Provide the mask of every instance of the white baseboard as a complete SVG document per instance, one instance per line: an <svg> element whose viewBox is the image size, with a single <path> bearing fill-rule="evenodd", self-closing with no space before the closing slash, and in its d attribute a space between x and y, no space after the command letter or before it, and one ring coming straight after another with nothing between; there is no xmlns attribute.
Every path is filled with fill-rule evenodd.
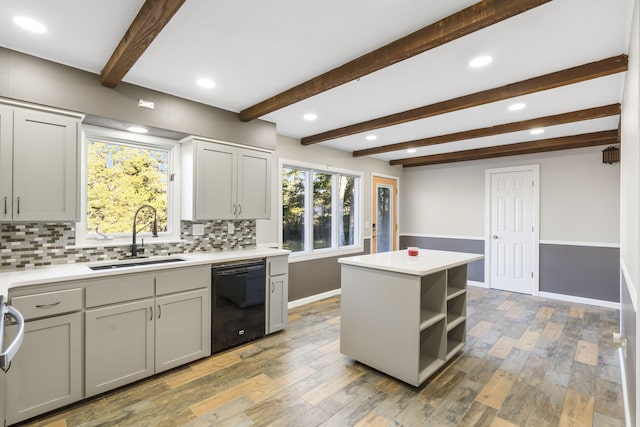
<svg viewBox="0 0 640 427"><path fill-rule="evenodd" d="M546 298L559 300L568 302L572 302L615 309L620 310L620 303L613 302L609 301L599 300L574 296L554 293L546 292L539 292L538 296Z"/></svg>
<svg viewBox="0 0 640 427"><path fill-rule="evenodd" d="M488 288L490 287L483 282L474 281L468 280L467 283L470 286L472 286L484 288Z"/></svg>
<svg viewBox="0 0 640 427"><path fill-rule="evenodd" d="M618 350L620 370L621 370L621 380L623 392L623 397L626 426L632 426L630 410L629 403L629 397L628 393L626 373L625 365L625 358L623 353L624 349L620 347Z"/></svg>
<svg viewBox="0 0 640 427"><path fill-rule="evenodd" d="M303 305L311 303L318 301L341 294L341 289L336 289L330 291L304 298L292 301L288 303L288 309L290 309Z"/></svg>

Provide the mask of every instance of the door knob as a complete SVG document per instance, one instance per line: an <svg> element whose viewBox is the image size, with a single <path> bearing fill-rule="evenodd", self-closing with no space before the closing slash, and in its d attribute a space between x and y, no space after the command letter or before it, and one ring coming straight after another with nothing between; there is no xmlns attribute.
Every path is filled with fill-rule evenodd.
<svg viewBox="0 0 640 427"><path fill-rule="evenodd" d="M498 236L497 235L493 235L492 238L494 239L498 239Z"/></svg>

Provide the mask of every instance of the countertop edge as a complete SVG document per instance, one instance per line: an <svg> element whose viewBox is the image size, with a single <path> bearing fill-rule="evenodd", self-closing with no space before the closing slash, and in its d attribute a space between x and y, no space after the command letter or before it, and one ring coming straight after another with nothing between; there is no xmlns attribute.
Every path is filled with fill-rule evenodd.
<svg viewBox="0 0 640 427"><path fill-rule="evenodd" d="M288 255L291 251L271 248L254 248L234 251L212 252L198 252L178 254L174 254L170 257L186 259L177 263L158 264L135 266L117 269L91 271L90 266L108 263L108 260L102 261L83 263L61 264L44 267L38 267L24 270L0 272L0 295L8 299L8 294L11 289L79 280L84 280L128 274L164 270L210 264L217 264L227 262L246 260L254 258L264 258L272 256ZM149 260L168 257L148 257Z"/></svg>

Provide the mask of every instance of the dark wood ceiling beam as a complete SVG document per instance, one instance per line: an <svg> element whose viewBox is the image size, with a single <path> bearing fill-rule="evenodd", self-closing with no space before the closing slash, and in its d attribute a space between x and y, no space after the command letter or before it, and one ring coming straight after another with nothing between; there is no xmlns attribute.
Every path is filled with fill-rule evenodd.
<svg viewBox="0 0 640 427"><path fill-rule="evenodd" d="M424 106L351 125L302 138L301 143L307 145L386 127L435 116L460 110L559 87L626 71L628 66L628 58L625 54L540 76L499 87Z"/></svg>
<svg viewBox="0 0 640 427"><path fill-rule="evenodd" d="M540 140L531 142L524 142L505 145L425 156L403 159L391 160L390 165L403 165L403 167L413 167L475 160L544 152L579 148L603 145L617 144L620 141L618 137L617 130L610 130L585 134Z"/></svg>
<svg viewBox="0 0 640 427"><path fill-rule="evenodd" d="M184 4L185 0L146 0L105 66L101 73L101 82L104 86L112 88L116 87L140 57L178 10Z"/></svg>
<svg viewBox="0 0 640 427"><path fill-rule="evenodd" d="M427 146L483 137L491 136L537 128L552 126L618 115L620 114L620 104L612 104L610 105L592 108L566 113L538 118L471 130L464 131L404 142L355 151L353 153L353 157L358 157Z"/></svg>
<svg viewBox="0 0 640 427"><path fill-rule="evenodd" d="M287 106L359 78L449 42L546 3L552 0L484 0L454 14L344 64L252 106L240 112L239 116L241 121L249 121Z"/></svg>

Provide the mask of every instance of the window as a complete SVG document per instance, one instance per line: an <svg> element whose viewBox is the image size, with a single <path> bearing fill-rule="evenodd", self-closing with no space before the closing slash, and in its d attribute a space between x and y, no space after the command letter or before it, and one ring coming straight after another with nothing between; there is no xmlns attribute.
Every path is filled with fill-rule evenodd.
<svg viewBox="0 0 640 427"><path fill-rule="evenodd" d="M95 245L99 240L101 244L107 243L122 244L131 242L134 215L141 206L148 205L154 209L143 209L138 213L136 224L140 238L150 237L151 225L154 219L154 210L157 221L159 239L147 239L147 243L179 239L179 204L176 183L172 180L175 175L174 167L178 146L177 142L158 138L92 127L87 127L83 144L83 162L81 220L77 226L76 237L77 244Z"/></svg>
<svg viewBox="0 0 640 427"><path fill-rule="evenodd" d="M283 161L281 169L282 211L282 248L291 250L294 255L313 254L361 248L360 229L360 192L361 172L334 170L328 171L323 168Z"/></svg>

